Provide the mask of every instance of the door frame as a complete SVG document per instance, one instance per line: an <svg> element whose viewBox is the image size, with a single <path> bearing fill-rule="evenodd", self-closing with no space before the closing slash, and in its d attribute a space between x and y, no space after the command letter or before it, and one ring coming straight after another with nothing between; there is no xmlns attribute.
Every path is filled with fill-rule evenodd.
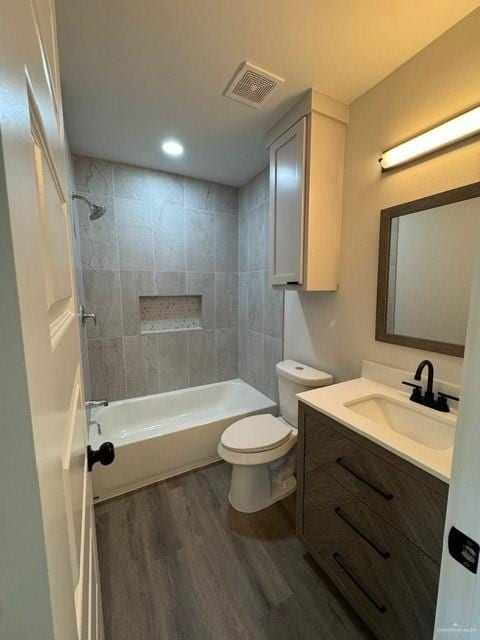
<svg viewBox="0 0 480 640"><path fill-rule="evenodd" d="M477 505L480 486L480 466L479 462L480 442L480 248L477 257L472 289L464 362L462 374L461 394L454 447L452 468L446 518L435 626L435 640L443 640L451 638L480 638L480 582L477 574L472 573L451 557L448 548L448 535L453 525L472 539L480 543L480 510Z"/></svg>

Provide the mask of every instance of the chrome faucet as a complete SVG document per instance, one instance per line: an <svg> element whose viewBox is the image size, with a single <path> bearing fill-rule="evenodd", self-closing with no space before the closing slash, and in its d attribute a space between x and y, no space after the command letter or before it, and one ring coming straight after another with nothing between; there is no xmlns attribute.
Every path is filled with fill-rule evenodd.
<svg viewBox="0 0 480 640"><path fill-rule="evenodd" d="M95 327L97 324L96 313L87 313L82 303L80 306L79 314L82 324L82 326L85 326L86 320L89 319L93 320Z"/></svg>
<svg viewBox="0 0 480 640"><path fill-rule="evenodd" d="M109 406L109 403L107 398L97 401L86 401L84 406L88 407Z"/></svg>

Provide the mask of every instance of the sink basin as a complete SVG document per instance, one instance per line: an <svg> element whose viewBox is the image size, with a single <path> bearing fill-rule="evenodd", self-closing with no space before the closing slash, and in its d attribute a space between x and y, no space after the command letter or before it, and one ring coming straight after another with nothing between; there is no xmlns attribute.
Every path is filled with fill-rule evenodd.
<svg viewBox="0 0 480 640"><path fill-rule="evenodd" d="M429 415L432 410L386 396L376 394L356 399L344 404L346 408L374 422L411 440L435 450L446 450L453 447L455 429L455 424L453 419L444 415Z"/></svg>

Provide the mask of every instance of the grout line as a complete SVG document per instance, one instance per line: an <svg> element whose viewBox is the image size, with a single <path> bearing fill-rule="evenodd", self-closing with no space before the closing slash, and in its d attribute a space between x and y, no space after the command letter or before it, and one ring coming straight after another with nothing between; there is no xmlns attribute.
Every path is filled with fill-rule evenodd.
<svg viewBox="0 0 480 640"><path fill-rule="evenodd" d="M120 300L121 320L122 334L121 338L122 342L122 356L124 375L124 381L125 397L129 397L127 385L127 373L125 353L125 339L124 318L123 295L120 280ZM115 231L118 264L120 268L120 257L119 246L118 231L116 215L116 204L115 202L116 198L115 179L113 169L113 163L112 166L112 179L113 201L113 211ZM119 277L120 279L120 272Z"/></svg>
<svg viewBox="0 0 480 640"><path fill-rule="evenodd" d="M189 282L187 266L188 260L188 250L187 227L187 216L186 212L187 208L185 205L185 178L184 176L182 181L183 185L183 232L184 254L185 284L186 295L193 295L189 293ZM190 351L190 332L186 332L186 371L187 387L190 387L191 383L191 374ZM201 305L200 314L200 318L203 326L202 315L202 307Z"/></svg>
<svg viewBox="0 0 480 640"><path fill-rule="evenodd" d="M238 231L238 226L240 211L239 206L235 212L227 211L218 211L186 206L185 197L187 176L180 176L182 180L183 194L183 203L169 205L183 210L184 272L187 283L189 273L203 273L213 275L213 311L214 315L213 322L213 329L203 329L207 332L214 331L215 378L218 378L218 362L216 344L216 338L217 330L235 330L237 334L237 347L239 351L240 332L243 331L264 337L270 335L263 332L254 331L248 328L244 329L240 327L240 275L244 273L244 278L250 273L266 273L266 268L252 270L248 269L250 249L249 236L251 213L264 204L268 204L269 200L268 194L265 200L258 202L252 207L246 207L243 211L245 218L246 236L242 244L242 236ZM214 257L215 267L213 271L187 271L187 228L186 213L187 209L210 214L214 216ZM238 238L236 245L238 255L240 259L240 245L245 246L246 271L240 271L238 259L236 267L233 271L216 271L217 261L217 214L236 217ZM238 282L237 291L238 306L236 324L229 327L217 327L217 281L220 274L235 274ZM154 264L153 269L121 269L118 235L118 226L116 216L116 200L125 196L117 196L115 186L115 178L114 163L110 163L110 167L112 182L112 194L97 194L87 191L82 192L104 198L113 199L113 204L118 263L119 267L115 269L99 269L81 265L83 277L83 271L108 271L153 273L156 281L155 273L182 273L182 271L175 271L156 268L157 261L155 237L153 221L153 205L158 203L154 203L152 197L148 200L126 196L125 199L149 204L153 239L153 246ZM122 336L114 338L87 338L87 349L89 341L102 340L122 339L122 354L124 366L124 377L125 391L127 395L125 348L125 341L129 336L124 336L123 293L120 289L120 295ZM187 371L188 387L191 383L190 358L190 332L187 332ZM239 189L237 189L237 198L239 195Z"/></svg>

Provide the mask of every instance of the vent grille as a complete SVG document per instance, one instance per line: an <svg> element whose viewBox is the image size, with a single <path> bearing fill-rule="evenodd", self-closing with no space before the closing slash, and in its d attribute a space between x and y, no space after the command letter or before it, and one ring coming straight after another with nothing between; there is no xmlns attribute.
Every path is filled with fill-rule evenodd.
<svg viewBox="0 0 480 640"><path fill-rule="evenodd" d="M258 109L265 104L275 90L285 80L247 62L246 61L235 75L225 92L225 96Z"/></svg>

